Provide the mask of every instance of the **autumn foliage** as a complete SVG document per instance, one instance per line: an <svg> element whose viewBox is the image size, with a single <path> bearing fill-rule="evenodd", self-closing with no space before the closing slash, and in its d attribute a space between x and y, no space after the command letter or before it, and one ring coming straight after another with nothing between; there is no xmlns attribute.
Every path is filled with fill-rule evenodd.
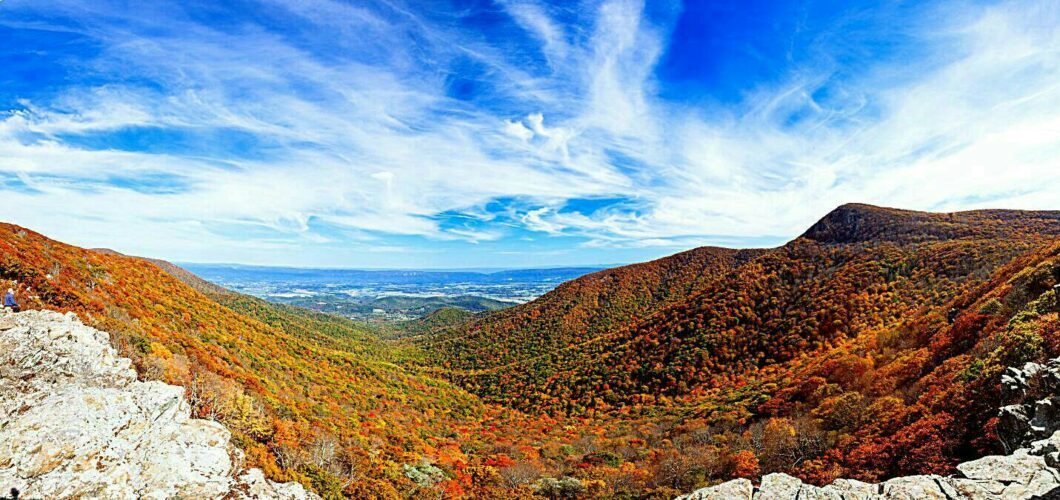
<svg viewBox="0 0 1060 500"><path fill-rule="evenodd" d="M135 362L142 377L183 385L199 416L225 422L251 462L275 479L300 481L326 497L380 498L585 497L665 498L726 479L784 471L821 484L842 477L876 480L907 473L948 473L958 461L1002 450L994 434L999 374L1007 366L1060 355L1060 305L1052 290L1060 281L1060 213L985 211L935 215L850 204L835 210L790 244L771 250L697 249L656 261L599 272L562 285L537 301L486 315L439 314L387 336L339 318L270 303L219 289L169 264L68 246L15 226L0 225L0 278L17 286L24 305L77 312L89 324L112 333L112 343Z"/></svg>
<svg viewBox="0 0 1060 500"><path fill-rule="evenodd" d="M850 204L828 215L800 238L776 250L735 252L704 248L656 262L617 269L571 282L536 302L435 331L418 339L449 379L490 401L533 412L584 416L596 420L663 427L667 442L678 443L685 436L710 436L694 453L716 457L728 467L689 466L707 471L696 483L733 476L786 471L820 483L842 476L874 480L913 472L949 472L958 461L998 450L997 440L985 432L998 405L997 380L1002 367L1057 355L1056 315L1025 312L1053 299L1045 297L1060 278L1054 261L1060 214L1052 212L983 211L935 215ZM634 284L671 282L679 283L664 299L644 302L626 300L622 292Z"/></svg>
<svg viewBox="0 0 1060 500"><path fill-rule="evenodd" d="M481 403L478 398L444 381L402 367L421 355L415 349L383 343L374 333L344 319L276 305L214 287L163 263L69 246L16 226L0 224L0 280L16 289L23 307L76 312L86 323L111 333L111 343L134 362L141 377L183 385L198 417L214 419L227 425L252 465L260 466L274 480L299 480L325 497L396 498L429 491L452 496L495 496L490 492L511 491L502 474L511 466L504 457L516 456L531 470L524 481L514 481L530 495L530 483L552 470L533 442L575 443L587 430L571 431L549 418L528 419L518 413ZM405 467L439 472L422 476Z"/></svg>

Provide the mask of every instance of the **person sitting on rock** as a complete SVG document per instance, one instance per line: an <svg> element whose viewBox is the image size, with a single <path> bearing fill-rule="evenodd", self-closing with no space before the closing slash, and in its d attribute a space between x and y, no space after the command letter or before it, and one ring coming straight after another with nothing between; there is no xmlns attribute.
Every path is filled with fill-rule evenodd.
<svg viewBox="0 0 1060 500"><path fill-rule="evenodd" d="M4 307L9 308L15 312L20 312L20 307L15 298L14 289L9 288L6 293L4 297L3 304Z"/></svg>

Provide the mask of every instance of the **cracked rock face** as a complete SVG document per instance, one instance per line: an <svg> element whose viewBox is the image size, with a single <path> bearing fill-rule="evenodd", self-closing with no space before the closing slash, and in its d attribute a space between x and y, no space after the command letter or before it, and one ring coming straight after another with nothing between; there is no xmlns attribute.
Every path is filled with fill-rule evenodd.
<svg viewBox="0 0 1060 500"><path fill-rule="evenodd" d="M0 314L0 491L5 493L16 487L24 498L278 498L299 499L316 497L296 483L279 484L266 480L259 469L240 470L241 453L229 444L230 432L217 422L193 418L182 388L158 382L139 382L129 360L120 357L110 345L108 334L83 325L74 314L63 315L48 311L31 311L14 314Z"/></svg>
<svg viewBox="0 0 1060 500"><path fill-rule="evenodd" d="M1000 409L998 433L1007 449L1014 450L1008 455L988 456L958 465L959 477L947 477L928 475L898 477L876 485L842 478L824 487L809 485L787 474L770 474L763 477L757 489L747 479L739 479L696 491L679 499L696 500L719 499L769 500L822 499L846 500L881 499L1011 499L1060 498L1060 358L1046 364L1028 363L1021 368L1009 368L1002 377L1002 397L1010 404Z"/></svg>
<svg viewBox="0 0 1060 500"><path fill-rule="evenodd" d="M1027 363L1021 368L1008 368L1001 378L1002 397L1006 402L1013 403L1000 408L998 431L999 436L1006 449L1012 450L1028 446L1033 442L1050 437L1055 430L1060 429L1060 359L1055 359L1043 365L1036 363Z"/></svg>

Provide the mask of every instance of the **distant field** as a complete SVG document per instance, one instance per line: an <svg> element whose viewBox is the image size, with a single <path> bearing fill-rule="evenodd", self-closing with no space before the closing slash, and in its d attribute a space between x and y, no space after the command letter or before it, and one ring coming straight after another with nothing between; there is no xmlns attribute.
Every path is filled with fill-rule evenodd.
<svg viewBox="0 0 1060 500"><path fill-rule="evenodd" d="M279 303L289 304L356 319L376 321L399 321L418 318L442 308L458 308L473 312L498 310L535 299L562 283L601 269L592 267L482 271L470 270L455 271L310 269L225 265L181 264L184 268L209 281L230 289Z"/></svg>

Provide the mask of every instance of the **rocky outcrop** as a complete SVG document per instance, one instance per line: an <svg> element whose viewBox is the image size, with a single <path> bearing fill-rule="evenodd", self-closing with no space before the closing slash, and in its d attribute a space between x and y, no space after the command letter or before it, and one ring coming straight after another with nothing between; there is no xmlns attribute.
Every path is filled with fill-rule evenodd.
<svg viewBox="0 0 1060 500"><path fill-rule="evenodd" d="M1060 359L1054 359L1044 365L1036 363L1027 363L1021 368L1010 368L1003 374L1001 382L1002 398L1008 404L1000 409L998 435L1006 449L1011 450L1029 446L1032 442L1047 438L1056 430L1060 428Z"/></svg>
<svg viewBox="0 0 1060 500"><path fill-rule="evenodd" d="M837 500L888 499L1011 499L1060 498L1060 358L1046 364L1028 363L1021 368L1009 368L1002 377L1002 397L1010 404L1001 408L998 434L1011 454L985 457L957 465L959 475L951 477L928 475L900 477L877 484L841 479L823 487L812 486L785 474L770 474L763 477L757 489L747 479L738 479L700 490L678 498L689 500L728 499L761 500L830 499Z"/></svg>
<svg viewBox="0 0 1060 500"><path fill-rule="evenodd" d="M16 314L0 313L0 493L17 489L23 498L316 498L297 483L278 484L267 480L258 469L241 470L242 454L230 444L230 432L217 422L193 418L182 388L158 382L139 382L128 358L121 358L109 344L108 334L83 325L75 315L43 311L29 311Z"/></svg>

